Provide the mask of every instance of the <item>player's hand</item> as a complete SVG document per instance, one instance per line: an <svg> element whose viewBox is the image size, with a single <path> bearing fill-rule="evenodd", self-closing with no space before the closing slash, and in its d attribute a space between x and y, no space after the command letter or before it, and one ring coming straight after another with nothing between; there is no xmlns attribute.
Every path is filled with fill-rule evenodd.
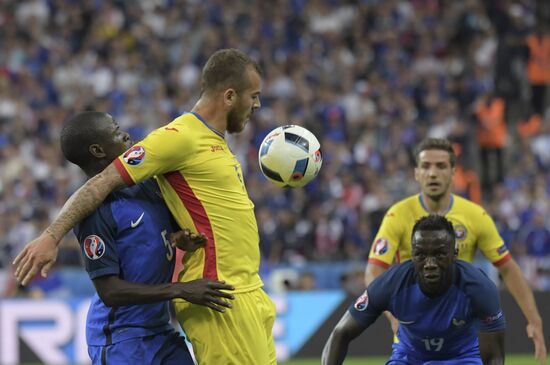
<svg viewBox="0 0 550 365"><path fill-rule="evenodd" d="M14 274L17 280L23 285L27 285L34 276L40 271L42 276L46 277L48 272L55 262L58 254L58 242L51 236L48 233L44 232L37 238L26 245L24 249L20 252L14 260L13 263L15 271Z"/></svg>
<svg viewBox="0 0 550 365"><path fill-rule="evenodd" d="M547 355L547 351L543 332L542 328L542 324L535 324L529 323L526 328L527 333L528 337L532 339L534 343L535 347L535 357L538 362L542 365L546 364Z"/></svg>
<svg viewBox="0 0 550 365"><path fill-rule="evenodd" d="M199 248L204 247L207 241L207 237L202 233L199 234L191 233L189 229L184 229L177 232L171 233L169 239L172 246L180 249L187 252L193 252Z"/></svg>
<svg viewBox="0 0 550 365"><path fill-rule="evenodd" d="M192 303L206 306L219 312L225 312L225 308L231 308L232 304L226 300L234 300L234 295L221 291L224 290L234 290L233 286L225 284L225 282L206 279L199 279L188 282L177 283L174 285L178 285L178 293L177 297Z"/></svg>

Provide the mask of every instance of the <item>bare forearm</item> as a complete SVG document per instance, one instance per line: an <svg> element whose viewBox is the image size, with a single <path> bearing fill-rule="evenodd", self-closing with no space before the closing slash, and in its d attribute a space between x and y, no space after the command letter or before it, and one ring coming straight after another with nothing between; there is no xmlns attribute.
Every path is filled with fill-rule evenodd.
<svg viewBox="0 0 550 365"><path fill-rule="evenodd" d="M59 242L66 233L79 222L94 212L105 199L110 192L124 186L124 182L112 164L102 172L88 180L80 189L76 191L64 205L61 210L58 216L50 226L45 230L49 235L53 237L55 241Z"/></svg>
<svg viewBox="0 0 550 365"><path fill-rule="evenodd" d="M120 285L112 286L108 289L101 289L96 283L96 287L103 302L110 307L145 304L154 303L169 300L175 298L177 295L174 284L169 283L153 285L121 281Z"/></svg>
<svg viewBox="0 0 550 365"><path fill-rule="evenodd" d="M348 350L349 340L345 340L344 336L340 333L336 332L332 332L330 336L328 341L323 350L322 357L321 365L338 365L342 364L346 356Z"/></svg>
<svg viewBox="0 0 550 365"><path fill-rule="evenodd" d="M541 318L535 302L533 293L523 275L519 266L512 260L505 264L507 267L500 270L504 282L510 292L520 307L524 315L529 323L541 323Z"/></svg>

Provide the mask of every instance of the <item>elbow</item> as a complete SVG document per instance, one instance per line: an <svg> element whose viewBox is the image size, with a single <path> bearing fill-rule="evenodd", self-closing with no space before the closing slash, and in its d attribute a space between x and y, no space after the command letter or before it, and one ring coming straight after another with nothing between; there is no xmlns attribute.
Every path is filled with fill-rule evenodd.
<svg viewBox="0 0 550 365"><path fill-rule="evenodd" d="M119 306L119 305L116 294L114 292L110 291L98 291L98 294L102 302L108 307L115 307Z"/></svg>

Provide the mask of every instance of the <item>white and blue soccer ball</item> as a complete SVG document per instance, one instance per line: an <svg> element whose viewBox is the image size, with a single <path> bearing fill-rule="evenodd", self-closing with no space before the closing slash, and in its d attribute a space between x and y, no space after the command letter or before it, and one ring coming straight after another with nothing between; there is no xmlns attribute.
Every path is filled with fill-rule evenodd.
<svg viewBox="0 0 550 365"><path fill-rule="evenodd" d="M259 162L260 168L264 176L270 181L280 187L303 187L318 175L322 164L322 156L320 148L320 144L315 135L305 128L295 125L285 125L274 129L266 136L261 144L259 151Z"/></svg>

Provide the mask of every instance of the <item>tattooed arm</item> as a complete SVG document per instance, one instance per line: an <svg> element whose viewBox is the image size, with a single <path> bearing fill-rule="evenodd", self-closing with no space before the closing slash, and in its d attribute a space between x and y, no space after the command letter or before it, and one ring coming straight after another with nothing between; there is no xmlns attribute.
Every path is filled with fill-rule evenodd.
<svg viewBox="0 0 550 365"><path fill-rule="evenodd" d="M25 248L18 254L13 263L15 267L15 275L22 285L26 285L40 270L44 277L55 262L58 251L58 245L62 237L73 227L79 222L95 211L108 195L111 192L126 185L113 163L103 171L93 177L70 197L63 207L58 216L54 221L39 237L27 244Z"/></svg>

